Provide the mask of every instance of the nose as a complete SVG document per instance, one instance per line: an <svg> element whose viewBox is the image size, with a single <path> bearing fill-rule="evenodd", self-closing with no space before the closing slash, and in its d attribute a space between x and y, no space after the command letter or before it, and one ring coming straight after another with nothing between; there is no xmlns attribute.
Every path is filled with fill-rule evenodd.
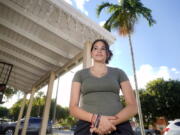
<svg viewBox="0 0 180 135"><path fill-rule="evenodd" d="M98 49L98 52L102 52L102 49Z"/></svg>
<svg viewBox="0 0 180 135"><path fill-rule="evenodd" d="M100 48L96 50L99 52L101 52L105 50L101 48Z"/></svg>

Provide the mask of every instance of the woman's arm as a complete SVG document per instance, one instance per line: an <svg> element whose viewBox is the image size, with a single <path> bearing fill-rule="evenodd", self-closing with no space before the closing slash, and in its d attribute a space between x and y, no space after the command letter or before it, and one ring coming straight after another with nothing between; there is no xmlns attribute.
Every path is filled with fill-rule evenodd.
<svg viewBox="0 0 180 135"><path fill-rule="evenodd" d="M71 93L69 108L70 108L70 114L75 117L81 120L82 120L86 121L91 122L91 118L93 114L85 111L83 110L78 107L79 103L80 95L80 91L81 83L77 82L72 82Z"/></svg>
<svg viewBox="0 0 180 135"><path fill-rule="evenodd" d="M115 115L119 118L116 118L118 119L111 121L116 125L123 122L128 120L132 117L137 114L137 105L134 93L132 89L131 85L129 81L123 81L125 82L121 82L120 84L122 91L123 94L125 99L126 106L117 114Z"/></svg>
<svg viewBox="0 0 180 135"><path fill-rule="evenodd" d="M81 84L78 82L73 82L72 84L71 93L70 104L69 106L71 115L81 120L85 120L86 121L91 122L91 119L93 114L85 111L82 109L78 107L80 96L80 90ZM110 130L114 130L117 128L108 120L116 119L113 115L112 117L110 116L102 116L100 122L99 130L95 128L90 131L92 132L96 131L95 132L103 134Z"/></svg>

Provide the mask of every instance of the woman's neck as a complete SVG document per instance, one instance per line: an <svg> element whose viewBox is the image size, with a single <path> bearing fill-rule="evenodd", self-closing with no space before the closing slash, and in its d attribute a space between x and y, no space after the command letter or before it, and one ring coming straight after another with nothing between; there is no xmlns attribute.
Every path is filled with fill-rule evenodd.
<svg viewBox="0 0 180 135"><path fill-rule="evenodd" d="M94 63L93 67L92 65L93 70L98 71L102 71L107 70L107 67L105 63Z"/></svg>

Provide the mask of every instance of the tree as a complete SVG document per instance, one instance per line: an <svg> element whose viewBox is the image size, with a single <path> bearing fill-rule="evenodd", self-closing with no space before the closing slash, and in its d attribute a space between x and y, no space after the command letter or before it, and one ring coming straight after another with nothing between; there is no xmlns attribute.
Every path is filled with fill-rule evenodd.
<svg viewBox="0 0 180 135"><path fill-rule="evenodd" d="M154 113L156 110L157 109L153 106L157 103L156 102L152 96L146 91L148 90L143 89L139 91L140 98L141 104L143 115L143 119L146 126L148 127L149 124L153 124L155 120L156 116L155 118L155 115L151 114Z"/></svg>
<svg viewBox="0 0 180 135"><path fill-rule="evenodd" d="M41 91L40 90L37 94L37 96L35 98L33 104L34 102L34 108L38 110L38 114L36 115L41 116L42 116L42 111L41 111L43 108L43 104L44 106L45 101L43 97L45 96L43 92Z"/></svg>
<svg viewBox="0 0 180 135"><path fill-rule="evenodd" d="M9 112L10 110L10 114L9 118L13 120L17 120L18 118L18 117L20 110L23 100L24 99L21 99L19 100L14 104L13 105L10 109ZM28 100L26 99L25 107L24 110L27 110L27 108ZM24 118L26 111L24 111L22 118L23 116Z"/></svg>
<svg viewBox="0 0 180 135"><path fill-rule="evenodd" d="M43 110L45 102L45 98L43 97L39 98L41 97L35 97L33 101L32 110L31 112L31 116L38 117L42 117L43 115Z"/></svg>
<svg viewBox="0 0 180 135"><path fill-rule="evenodd" d="M9 113L9 109L5 107L1 107L0 105L0 118L8 118Z"/></svg>
<svg viewBox="0 0 180 135"><path fill-rule="evenodd" d="M70 115L67 117L67 118L62 120L61 125L69 128L74 126L76 124L77 120L76 118Z"/></svg>
<svg viewBox="0 0 180 135"><path fill-rule="evenodd" d="M56 120L59 120L68 118L70 114L69 115L69 111L68 108L64 107L64 108L59 105L56 105ZM53 106L55 103L55 99L52 99L51 103L50 112L50 116L49 116L52 121L53 118L53 112L54 106Z"/></svg>
<svg viewBox="0 0 180 135"><path fill-rule="evenodd" d="M17 90L13 88L7 87L4 92L4 94L7 98L8 99L12 97L13 95L17 93Z"/></svg>
<svg viewBox="0 0 180 135"><path fill-rule="evenodd" d="M42 117L45 101L45 96L44 96L40 98L39 97L35 97L33 101L32 106L31 116L36 117L40 116L41 117ZM15 103L10 109L10 113L9 118L15 120L17 120L19 113L22 103L23 99L21 99ZM56 110L57 112L56 117L57 121L61 121L61 119L66 119L70 116L68 108L64 108L59 105L56 105ZM51 106L50 110L49 119L52 120L53 110L54 109L52 105L53 105L55 101L54 100L53 98L51 101ZM26 100L26 105L24 111L23 116L24 118L27 108L27 106L29 102L29 100ZM39 109L40 106L40 112L38 111Z"/></svg>
<svg viewBox="0 0 180 135"><path fill-rule="evenodd" d="M170 80L166 81L160 78L149 82L148 84L147 82L146 90L141 90L140 92L140 96L143 114L144 121L146 124L147 125L155 123L156 117L160 117L163 116L168 120L172 120L180 117L180 115L178 111L176 110L180 110L180 105L178 104L180 101L179 95L180 93L180 81L176 80Z"/></svg>
<svg viewBox="0 0 180 135"><path fill-rule="evenodd" d="M141 112L140 102L139 99L138 86L136 77L136 73L134 57L133 49L131 39L131 34L133 33L135 24L141 16L147 20L149 24L149 26L152 26L155 22L156 21L152 18L151 11L151 10L145 7L140 1L141 0L119 0L118 4L113 4L106 2L98 6L97 11L97 15L99 16L102 10L106 8L107 8L109 13L111 14L110 16L105 23L104 26L107 30L111 31L111 29L117 29L119 30L119 34L123 36L128 36L130 49L131 54L132 64L134 76L136 91L136 97L138 106L138 110L139 114L140 122L141 127L143 127ZM142 133L143 132L143 128L141 128Z"/></svg>
<svg viewBox="0 0 180 135"><path fill-rule="evenodd" d="M148 116L146 117L152 121L157 117L164 116L168 119L166 120L172 120L180 117L180 114L178 110L180 110L180 97L179 99L180 91L180 81L176 80L170 80L166 81L162 79L157 79L148 83L146 87L146 92L145 97L141 97L145 99L143 100L142 101L142 105L144 104L143 108L146 108L146 110L144 110L144 114ZM148 102L152 102L150 103L154 105L151 107L149 106L147 107ZM149 116L153 117L151 118L147 117Z"/></svg>
<svg viewBox="0 0 180 135"><path fill-rule="evenodd" d="M3 85L5 89L2 90L0 90L0 104L5 103L2 101L4 97L6 100L7 100L13 96L13 95L17 93L17 90L13 88L7 86L6 88L6 85L2 84L1 85L0 83L1 87L0 89L2 89L2 87Z"/></svg>

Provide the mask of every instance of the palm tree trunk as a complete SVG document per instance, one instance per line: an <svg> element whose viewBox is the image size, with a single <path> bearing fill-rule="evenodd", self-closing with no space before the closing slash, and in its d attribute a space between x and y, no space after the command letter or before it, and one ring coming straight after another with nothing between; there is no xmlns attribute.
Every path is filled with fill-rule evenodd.
<svg viewBox="0 0 180 135"><path fill-rule="evenodd" d="M134 57L133 49L131 40L131 36L132 35L128 34L129 43L131 56L132 62L133 71L134 75L135 86L136 100L138 108L138 113L140 124L141 134L144 135L145 135L144 128L143 120L141 108L140 98L139 97L138 86L136 74L135 62Z"/></svg>

